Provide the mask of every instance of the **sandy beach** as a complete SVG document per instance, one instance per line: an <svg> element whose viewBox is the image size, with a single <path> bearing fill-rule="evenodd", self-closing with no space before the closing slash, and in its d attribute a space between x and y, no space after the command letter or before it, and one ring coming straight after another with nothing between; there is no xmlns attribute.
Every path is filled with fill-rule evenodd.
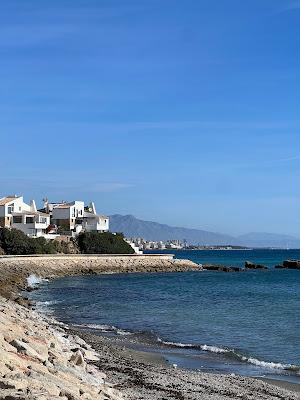
<svg viewBox="0 0 300 400"><path fill-rule="evenodd" d="M300 395L297 386L286 382L265 382L261 380L238 376L203 373L171 367L159 354L138 351L125 346L121 338L101 337L87 331L81 331L61 324L19 304L12 300L1 296L0 301L1 312L0 347L0 373L1 377L0 392L0 399L7 400L21 399L35 400L66 399L70 400L121 399L151 400L168 399L191 400L195 399L212 400L234 399L255 400L253 399L269 400L273 399L300 400ZM0 270L5 289L2 294L7 294L11 290L12 298L21 303L17 294L18 290L26 288L26 277L34 272L36 276L52 277L73 274L75 269L78 274L86 270L92 273L88 268L88 264L80 269L72 268L68 263L65 267L56 259L48 268L45 263L39 268L38 263L27 261L26 268L16 260L0 263ZM195 265L181 261L172 265L183 270L189 268L196 269ZM144 265L140 272L151 271L151 266ZM113 267L105 271L118 270ZM97 271L103 271L103 264ZM156 268L162 269L157 262Z"/></svg>

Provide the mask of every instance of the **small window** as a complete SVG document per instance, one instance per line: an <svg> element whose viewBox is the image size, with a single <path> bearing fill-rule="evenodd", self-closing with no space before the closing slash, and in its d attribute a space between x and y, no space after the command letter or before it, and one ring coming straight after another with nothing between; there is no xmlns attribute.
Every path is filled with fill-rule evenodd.
<svg viewBox="0 0 300 400"><path fill-rule="evenodd" d="M26 217L26 224L33 224L34 222L34 217Z"/></svg>
<svg viewBox="0 0 300 400"><path fill-rule="evenodd" d="M14 216L13 219L13 223L17 224L22 223L22 216Z"/></svg>

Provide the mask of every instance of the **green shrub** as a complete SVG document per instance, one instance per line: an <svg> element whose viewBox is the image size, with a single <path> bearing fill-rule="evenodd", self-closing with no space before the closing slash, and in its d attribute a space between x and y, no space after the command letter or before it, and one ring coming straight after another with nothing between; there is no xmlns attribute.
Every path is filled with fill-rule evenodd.
<svg viewBox="0 0 300 400"><path fill-rule="evenodd" d="M135 252L132 248L128 243L124 241L124 238L122 234L113 234L109 232L100 233L98 232L83 232L78 235L77 240L77 245L81 253L86 254L132 254Z"/></svg>
<svg viewBox="0 0 300 400"><path fill-rule="evenodd" d="M3 228L4 229L0 229L0 247L5 254L12 255L18 255L41 254L49 254L62 253L66 252L66 246L64 246L60 243L54 240L47 240L43 237L35 238L30 238L20 230Z"/></svg>
<svg viewBox="0 0 300 400"><path fill-rule="evenodd" d="M55 240L46 240L44 237L34 238L29 237L21 231L16 229L1 228L0 231L0 248L4 254L11 255L49 254L63 253L67 254L71 253L71 244L66 242ZM79 251L84 254L132 254L135 252L128 243L124 241L124 238L122 234L114 234L107 232L103 233L93 232L84 232L79 235L76 241Z"/></svg>

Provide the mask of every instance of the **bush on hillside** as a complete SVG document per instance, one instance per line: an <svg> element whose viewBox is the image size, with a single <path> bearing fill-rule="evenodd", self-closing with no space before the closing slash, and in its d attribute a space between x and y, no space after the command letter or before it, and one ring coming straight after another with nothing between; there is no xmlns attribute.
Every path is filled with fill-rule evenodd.
<svg viewBox="0 0 300 400"><path fill-rule="evenodd" d="M98 232L83 232L78 235L77 240L77 245L81 253L86 254L132 254L135 252L132 248L124 239L123 234L113 234L109 232L100 233Z"/></svg>
<svg viewBox="0 0 300 400"><path fill-rule="evenodd" d="M16 229L12 229L2 228L0 231L0 249L2 249L5 254L10 255L19 255L42 254L51 254L62 253L67 252L66 246L60 245L62 244L54 240L47 240L43 237L35 238L31 238L29 237L21 231Z"/></svg>

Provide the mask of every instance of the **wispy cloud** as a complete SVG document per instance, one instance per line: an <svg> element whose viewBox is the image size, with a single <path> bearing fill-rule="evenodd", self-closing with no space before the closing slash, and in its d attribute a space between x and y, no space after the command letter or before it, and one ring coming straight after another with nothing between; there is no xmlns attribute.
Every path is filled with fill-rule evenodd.
<svg viewBox="0 0 300 400"><path fill-rule="evenodd" d="M288 3L287 4L281 7L277 10L277 13L281 13L291 11L300 9L300 1L296 1Z"/></svg>
<svg viewBox="0 0 300 400"><path fill-rule="evenodd" d="M79 192L85 194L110 193L119 191L134 187L134 185L129 183L113 181L112 182L106 181L98 181L93 177L88 175L85 177L79 177L75 179L63 175L57 179L44 179L43 177L29 176L26 179L15 176L7 176L0 178L1 193L4 195L12 191L19 194L26 193L29 187L43 191L45 191L45 195L55 195L58 193L63 193L67 197Z"/></svg>
<svg viewBox="0 0 300 400"><path fill-rule="evenodd" d="M287 164L296 161L300 161L300 156L291 156L289 157L275 158L253 162L248 163L231 165L230 168L237 169L253 169L270 168L277 167L283 164Z"/></svg>

